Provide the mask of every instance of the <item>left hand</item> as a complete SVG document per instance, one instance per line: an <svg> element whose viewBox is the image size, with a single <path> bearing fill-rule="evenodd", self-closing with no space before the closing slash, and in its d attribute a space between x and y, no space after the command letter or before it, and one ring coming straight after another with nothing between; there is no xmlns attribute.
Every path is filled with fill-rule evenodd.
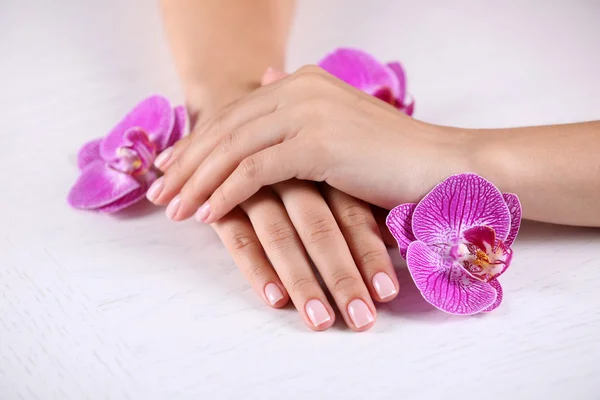
<svg viewBox="0 0 600 400"><path fill-rule="evenodd" d="M389 210L401 202L415 202L447 176L464 170L464 162L469 151L465 136L461 131L445 130L410 118L385 103L346 84L317 67L308 66L281 80L261 88L234 103L198 128L202 134L194 137L176 163L165 173L164 188L155 202L163 205L180 192L178 208L172 219L183 220L196 214L197 219L207 223L215 222L264 186L292 179L322 181L350 195Z"/></svg>

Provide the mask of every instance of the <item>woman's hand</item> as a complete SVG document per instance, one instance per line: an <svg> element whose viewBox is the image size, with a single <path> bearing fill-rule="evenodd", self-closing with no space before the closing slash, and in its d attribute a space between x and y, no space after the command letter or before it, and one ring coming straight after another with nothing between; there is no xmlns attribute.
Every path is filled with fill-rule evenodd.
<svg viewBox="0 0 600 400"><path fill-rule="evenodd" d="M353 88L316 67L308 66L288 77L260 89L234 103L198 128L199 134L187 142L185 150L165 175L161 192L156 197L156 204L171 202L171 218L181 221L195 214L198 220L210 223L215 222L262 187L295 178L323 182L363 200L388 209L402 202L416 201L437 183L450 174L464 171L465 155L468 151L466 137L458 131L450 130L442 132L438 128L407 117L388 105Z"/></svg>
<svg viewBox="0 0 600 400"><path fill-rule="evenodd" d="M389 301L396 297L399 286L394 270L369 205L326 185L321 186L321 194L314 183L293 180L264 188L212 225L241 270L264 301L271 306L278 308L284 306L291 297L308 326L316 330L328 329L334 322L335 314L312 269L310 259L315 264L349 327L358 331L370 328L375 321L376 313L372 300ZM158 160L159 167L168 174L189 144L200 139L196 129L189 137L181 141ZM213 105L202 105L203 110L211 109L224 102L222 90L219 95L215 95ZM270 81L276 77L265 77Z"/></svg>
<svg viewBox="0 0 600 400"><path fill-rule="evenodd" d="M333 324L335 315L313 271L309 256L316 265L348 326L355 330L366 330L374 324L375 311L371 298L384 302L393 299L398 291L398 283L389 257L382 242L369 205L326 186L321 187L325 200L313 183L292 180L272 187L266 187L212 225L233 256L236 263L265 302L274 307L284 307L290 297L310 328L317 330L327 329ZM225 105L259 87L261 75L268 65L280 66L284 64L286 40L292 19L294 2L286 0L163 0L161 4L165 29L187 100L187 107L193 123L203 124ZM209 137L196 129L193 133L157 159L158 166L169 175L173 175L183 161L179 158L189 144L204 141ZM161 192L160 181L148 194L150 199ZM175 202L167 209L170 216L177 207Z"/></svg>

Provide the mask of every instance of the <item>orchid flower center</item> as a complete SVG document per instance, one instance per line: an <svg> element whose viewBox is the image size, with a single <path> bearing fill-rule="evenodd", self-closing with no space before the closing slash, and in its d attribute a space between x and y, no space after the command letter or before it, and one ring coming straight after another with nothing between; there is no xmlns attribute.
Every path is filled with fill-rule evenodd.
<svg viewBox="0 0 600 400"><path fill-rule="evenodd" d="M463 232L462 236L454 243L446 245L446 255L453 261L458 263L473 277L484 282L488 282L494 279L503 272L509 266L512 256L512 250L505 245L502 241L496 239L495 232L493 228L486 226L476 226Z"/></svg>
<svg viewBox="0 0 600 400"><path fill-rule="evenodd" d="M144 174L151 168L156 156L156 146L150 141L146 132L140 129L135 129L130 131L126 134L129 140L129 145L119 147L116 151L117 160L110 165L121 172L132 175L140 175Z"/></svg>

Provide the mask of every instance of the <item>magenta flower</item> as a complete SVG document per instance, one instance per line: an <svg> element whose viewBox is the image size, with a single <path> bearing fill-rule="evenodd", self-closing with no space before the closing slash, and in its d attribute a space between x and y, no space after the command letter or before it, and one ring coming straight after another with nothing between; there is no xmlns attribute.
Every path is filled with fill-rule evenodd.
<svg viewBox="0 0 600 400"><path fill-rule="evenodd" d="M363 51L349 48L340 48L329 54L320 61L319 66L333 75L347 83L394 106L408 115L412 115L414 108L414 102L406 92L406 77L400 62L381 63L371 55Z"/></svg>
<svg viewBox="0 0 600 400"><path fill-rule="evenodd" d="M499 306L503 298L502 288L497 279L509 267L512 257L511 246L515 239L521 223L521 205L516 194L503 194L490 182L475 174L465 173L449 177L438 185L417 204L403 204L390 211L386 223L398 243L401 255L406 259L409 272L422 295L428 302L439 309L452 314L468 315L491 311Z"/></svg>
<svg viewBox="0 0 600 400"><path fill-rule="evenodd" d="M186 112L183 106L172 108L168 100L161 96L156 95L147 98L133 108L104 138L94 140L84 145L80 150L78 156L78 164L81 174L68 195L68 202L73 208L93 210L104 212L115 212L131 205L144 198L148 187L158 178L158 171L153 168L154 159L161 151L172 145L182 137L186 122Z"/></svg>

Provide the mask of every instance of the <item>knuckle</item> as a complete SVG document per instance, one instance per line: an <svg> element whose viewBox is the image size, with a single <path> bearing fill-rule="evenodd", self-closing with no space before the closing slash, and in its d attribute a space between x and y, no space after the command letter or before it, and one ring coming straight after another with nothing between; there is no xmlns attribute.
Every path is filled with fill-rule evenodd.
<svg viewBox="0 0 600 400"><path fill-rule="evenodd" d="M239 232L232 235L230 240L231 246L234 251L247 253L255 249L259 245L257 240L254 236L244 232Z"/></svg>
<svg viewBox="0 0 600 400"><path fill-rule="evenodd" d="M255 156L251 156L244 159L240 165L240 171L243 179L253 179L257 177L259 173L259 164Z"/></svg>
<svg viewBox="0 0 600 400"><path fill-rule="evenodd" d="M292 83L297 86L305 92L310 93L314 92L328 82L327 76L324 71L320 67L313 65L305 65L298 70L293 76Z"/></svg>
<svg viewBox="0 0 600 400"><path fill-rule="evenodd" d="M315 285L316 283L314 279L307 277L291 277L289 284L290 291L296 293L300 293L306 291L306 289L311 287Z"/></svg>
<svg viewBox="0 0 600 400"><path fill-rule="evenodd" d="M344 271L337 271L331 274L330 281L331 281L330 288L331 291L344 291L350 288L356 287L359 283L359 279L356 277Z"/></svg>
<svg viewBox="0 0 600 400"><path fill-rule="evenodd" d="M218 148L221 155L225 155L231 152L236 146L239 142L239 130L235 129L224 137L219 143Z"/></svg>
<svg viewBox="0 0 600 400"><path fill-rule="evenodd" d="M323 70L319 67L316 65L312 64L308 64L301 67L297 70L295 74L300 76L305 75L311 76L314 75L321 75Z"/></svg>
<svg viewBox="0 0 600 400"><path fill-rule="evenodd" d="M341 225L346 228L350 228L350 229L363 227L371 225L372 219L370 212L363 204L351 202L353 203L345 204L339 209L339 217Z"/></svg>
<svg viewBox="0 0 600 400"><path fill-rule="evenodd" d="M383 250L370 250L364 252L360 254L357 261L360 266L364 268L375 264L379 265L385 262L388 256L387 251Z"/></svg>
<svg viewBox="0 0 600 400"><path fill-rule="evenodd" d="M295 244L298 240L296 231L290 224L283 222L279 222L268 225L265 229L266 233L266 239L267 245L271 248L280 248L288 246L291 244Z"/></svg>
<svg viewBox="0 0 600 400"><path fill-rule="evenodd" d="M310 243L317 243L329 241L334 238L335 235L338 230L338 228L334 220L330 218L324 217L318 217L316 218L309 219L307 223L306 234L307 241Z"/></svg>
<svg viewBox="0 0 600 400"><path fill-rule="evenodd" d="M247 272L248 276L252 277L256 277L261 276L264 274L265 270L265 264L259 261L255 261L257 262L251 262L251 263L247 268Z"/></svg>
<svg viewBox="0 0 600 400"><path fill-rule="evenodd" d="M173 162L165 172L164 175L165 183L168 185L173 183L179 179L178 177L183 176L186 172L186 168L184 158L185 160L185 155L181 155L183 156L176 157Z"/></svg>

